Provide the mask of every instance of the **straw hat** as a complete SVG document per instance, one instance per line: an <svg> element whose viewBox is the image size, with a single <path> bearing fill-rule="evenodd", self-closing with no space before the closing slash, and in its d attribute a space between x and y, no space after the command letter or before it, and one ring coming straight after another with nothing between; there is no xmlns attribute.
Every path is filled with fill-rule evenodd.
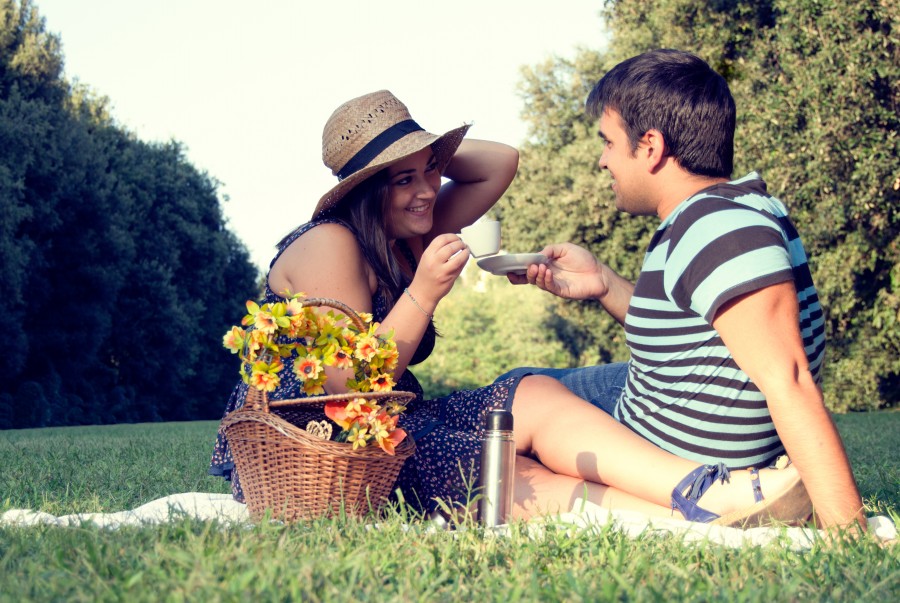
<svg viewBox="0 0 900 603"><path fill-rule="evenodd" d="M382 90L350 100L336 109L327 122L323 131L322 152L323 162L339 180L338 184L322 197L314 210L312 219L316 219L321 213L334 207L353 188L380 170L429 146L433 149L438 169L442 174L470 126L465 124L440 136L426 132L412 118L406 106L389 91Z"/></svg>

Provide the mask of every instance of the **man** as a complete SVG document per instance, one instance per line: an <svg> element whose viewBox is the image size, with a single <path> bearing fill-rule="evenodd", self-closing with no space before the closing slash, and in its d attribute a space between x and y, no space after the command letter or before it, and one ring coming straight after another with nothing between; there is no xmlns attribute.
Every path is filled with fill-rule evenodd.
<svg viewBox="0 0 900 603"><path fill-rule="evenodd" d="M677 455L706 464L720 459L731 468L761 467L786 453L797 468L810 495L820 526L844 526L863 521L862 504L843 445L824 403L819 383L824 351L824 321L802 244L781 202L767 194L765 184L755 172L731 182L736 107L725 80L700 59L682 51L655 50L624 61L603 77L588 96L587 111L597 119L604 148L598 164L611 173L617 209L636 215L656 214L662 221L649 246L637 283L630 283L581 248L571 244L550 245L543 250L549 263L529 266L526 275L508 275L513 284L528 283L567 299L595 299L624 326L631 357L628 364L568 370L516 369L557 376L576 393L604 409L642 437Z"/></svg>

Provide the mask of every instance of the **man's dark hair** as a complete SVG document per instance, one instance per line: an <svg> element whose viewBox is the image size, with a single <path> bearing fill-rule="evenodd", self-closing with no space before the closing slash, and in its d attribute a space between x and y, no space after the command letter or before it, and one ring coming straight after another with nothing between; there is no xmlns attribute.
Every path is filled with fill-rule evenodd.
<svg viewBox="0 0 900 603"><path fill-rule="evenodd" d="M591 116L599 118L607 108L620 114L634 152L642 136L651 129L661 131L666 144L666 155L675 158L682 167L693 174L714 177L730 177L733 169L733 147L736 113L735 104L725 79L700 58L686 52L668 49L658 49L633 57L617 65L596 84L586 101L586 109Z"/></svg>

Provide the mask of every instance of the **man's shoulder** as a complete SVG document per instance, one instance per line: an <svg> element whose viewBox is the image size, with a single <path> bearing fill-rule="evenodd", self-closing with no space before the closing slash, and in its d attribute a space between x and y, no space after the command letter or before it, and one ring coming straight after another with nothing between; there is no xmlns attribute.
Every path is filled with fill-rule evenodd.
<svg viewBox="0 0 900 603"><path fill-rule="evenodd" d="M713 185L699 192L688 199L678 208L677 215L673 216L673 223L676 219L691 223L718 212L728 211L731 218L740 220L743 215L747 220L761 213L777 219L787 215L787 209L781 201L769 194L765 183L755 171L742 178Z"/></svg>

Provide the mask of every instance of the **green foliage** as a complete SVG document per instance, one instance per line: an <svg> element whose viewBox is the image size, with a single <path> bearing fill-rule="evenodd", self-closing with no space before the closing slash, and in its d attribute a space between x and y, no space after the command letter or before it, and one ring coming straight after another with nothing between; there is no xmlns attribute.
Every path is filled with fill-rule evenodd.
<svg viewBox="0 0 900 603"><path fill-rule="evenodd" d="M566 239L585 246L623 275L634 279L655 221L619 215L611 205L608 177L595 165L602 149L582 108L589 90L608 68L623 59L656 47L683 48L703 57L728 79L738 105L735 176L757 169L767 181L771 192L786 202L806 244L826 314L829 351L824 387L828 406L835 411L871 409L897 404L900 394L900 174L896 157L900 156L900 15L888 1L844 0L775 1L623 0L606 2L604 14L612 39L607 52L581 50L573 61L558 59L524 70L522 90L531 137L522 150L519 176L498 209L504 224L504 237L534 248ZM581 349L576 356L578 363L623 358L626 353L619 328L596 307L553 301L559 336L579 333Z"/></svg>
<svg viewBox="0 0 900 603"><path fill-rule="evenodd" d="M422 384L429 398L439 397L461 389L473 389L489 383L507 370L521 366L550 366L563 365L571 361L562 341L548 336L542 331L542 324L549 318L544 307L542 293L532 288L511 286L505 277L493 276L477 268L473 259L451 292L439 305L435 319L439 331L449 336L437 338L436 352L423 363L411 369Z"/></svg>
<svg viewBox="0 0 900 603"><path fill-rule="evenodd" d="M613 528L546 530L538 534L517 523L504 537L488 537L477 525L453 532L428 532L425 525L400 510L389 510L374 530L367 527L371 520L317 520L289 526L262 524L249 529L187 519L145 528L96 529L55 527L0 528L0 601L312 600L343 601L543 601L700 600L705 601L896 600L900 594L898 546L881 548L869 540L797 552L781 546L730 548L702 543L685 545L679 538L654 535L632 538ZM80 512L118 512L172 493L192 491L225 492L223 481L203 476L217 426L214 422L57 428L6 432L0 440L0 492L0 513L12 508L28 508L58 515ZM898 516L900 469L894 450L900 425L900 412L854 413L836 418L869 510Z"/></svg>
<svg viewBox="0 0 900 603"><path fill-rule="evenodd" d="M73 88L61 77L63 60L56 37L45 32L43 20L30 1L0 0L0 214L0 287L5 292L7 329L6 377L0 384L0 394L13 401L8 412L0 412L0 428L143 420L211 418L217 415L233 379L234 366L220 343L222 334L240 313L244 299L255 296L257 275L245 249L225 227L214 180L189 165L179 144L148 145L122 130L108 117L106 99L94 98L86 88Z"/></svg>
<svg viewBox="0 0 900 603"><path fill-rule="evenodd" d="M655 227L653 219L626 216L614 208L609 175L598 167L600 147L596 123L585 115L584 102L590 90L605 70L603 57L595 52L582 49L572 61L560 59L524 69L521 91L526 100L525 119L529 124L531 137L522 149L518 176L497 209L506 240L514 241L525 250L540 250L547 244L568 241L584 246L622 275L632 279L637 277L641 259ZM571 352L570 365L574 366L626 360L628 354L621 326L605 313L597 303L573 302L545 296L550 312L541 326L548 336L563 341Z"/></svg>
<svg viewBox="0 0 900 603"><path fill-rule="evenodd" d="M737 70L736 97L753 99L754 110L746 111L739 127L744 139L738 154L742 164L759 166L775 191L788 203L804 235L829 327L830 358L826 372L827 396L834 410L874 408L900 400L900 290L895 276L900 270L900 193L897 189L900 138L900 13L885 2L875 3L853 0L772 4L778 16L775 26L763 33L754 49L754 61ZM769 139L768 147L758 143Z"/></svg>

